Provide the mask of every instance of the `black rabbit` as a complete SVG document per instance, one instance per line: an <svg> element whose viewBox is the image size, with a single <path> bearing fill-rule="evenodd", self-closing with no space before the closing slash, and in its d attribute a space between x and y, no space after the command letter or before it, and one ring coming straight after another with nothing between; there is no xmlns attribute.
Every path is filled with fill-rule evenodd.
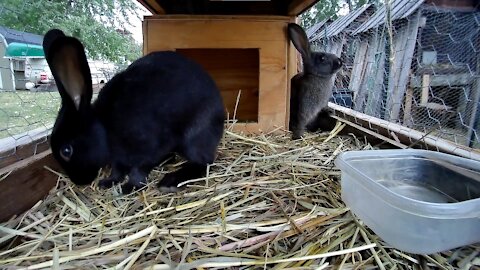
<svg viewBox="0 0 480 270"><path fill-rule="evenodd" d="M287 28L289 38L300 53L302 57L303 67L303 72L296 74L291 80L290 117L289 127L292 132L292 139L296 139L300 138L311 124L318 117L325 117L328 113L328 102L332 94L333 82L333 76L342 66L342 62L338 57L333 54L322 52L315 52L311 51L308 39L302 27L294 23L289 23Z"/></svg>
<svg viewBox="0 0 480 270"><path fill-rule="evenodd" d="M124 194L145 186L146 178L151 170L161 162L176 153L188 160L178 171L167 174L158 184L161 189L172 191L176 190L177 184L188 179L202 177L206 171L206 166L214 161L218 145L223 133L225 112L223 102L219 91L211 77L196 63L174 52L153 52L135 61L125 70L114 76L101 90L96 101L92 105L92 84L90 71L83 46L77 38L66 36L61 30L53 29L46 33L43 43L46 58L55 79L62 102L51 136L50 142L53 155L74 183L80 185L91 184L98 175L100 168L110 165L112 171L109 177L99 182L100 187L108 187L123 181L127 175L129 180L121 186Z"/></svg>

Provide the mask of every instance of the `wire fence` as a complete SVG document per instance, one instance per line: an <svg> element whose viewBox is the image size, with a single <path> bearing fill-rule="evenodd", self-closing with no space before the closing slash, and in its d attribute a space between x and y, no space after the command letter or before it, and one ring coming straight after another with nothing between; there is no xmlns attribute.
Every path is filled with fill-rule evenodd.
<svg viewBox="0 0 480 270"><path fill-rule="evenodd" d="M342 71L337 74L332 101L367 115L435 136L466 147L479 148L479 122L480 78L479 74L480 62L479 54L480 46L480 15L478 4L456 1L429 1L397 0L381 6L365 5L330 23L321 22L323 27L309 31L309 38L316 49L333 53L341 57L345 65Z"/></svg>
<svg viewBox="0 0 480 270"><path fill-rule="evenodd" d="M29 143L41 139L36 143L41 144L47 142L45 136L51 127L60 102L57 92L50 91L47 81L46 64L42 62L41 54L43 54L41 48L42 36L29 33L27 29L17 30L0 26L0 156L3 160L17 157L17 146ZM9 12L14 12L3 8L1 13Z"/></svg>

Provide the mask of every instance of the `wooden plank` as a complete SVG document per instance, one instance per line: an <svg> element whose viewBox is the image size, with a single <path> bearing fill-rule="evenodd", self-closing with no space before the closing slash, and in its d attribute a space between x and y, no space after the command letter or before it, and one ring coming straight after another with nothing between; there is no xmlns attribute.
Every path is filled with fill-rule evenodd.
<svg viewBox="0 0 480 270"><path fill-rule="evenodd" d="M384 103L384 99L383 94L384 90L385 58L386 58L385 45L386 40L380 37L377 41L375 47L376 55L379 56L375 61L372 71L372 77L374 78L371 89L368 89L368 96L366 102L366 107L364 111L369 115L377 117L381 117L382 106Z"/></svg>
<svg viewBox="0 0 480 270"><path fill-rule="evenodd" d="M425 73L422 77L422 87L420 103L423 104L424 104L428 103L430 86L430 75L426 74Z"/></svg>
<svg viewBox="0 0 480 270"><path fill-rule="evenodd" d="M286 130L290 129L288 125L290 120L290 108L291 86L291 78L295 76L298 72L299 68L298 66L298 62L300 59L300 57L292 43L287 41L287 94L285 98L286 98L286 111L285 124L286 122L285 128ZM292 18L290 22L296 22L296 18Z"/></svg>
<svg viewBox="0 0 480 270"><path fill-rule="evenodd" d="M283 15L296 16L302 13L319 1L320 0L314 0L264 1L227 1L211 0L207 1L191 0L187 1L169 0L136 0L139 2L153 13L164 14L194 14L192 15L207 14L236 15L245 14L272 15Z"/></svg>
<svg viewBox="0 0 480 270"><path fill-rule="evenodd" d="M153 17L145 18L150 28L148 32L151 36L149 39L149 45L173 50L177 48L208 48L214 46L213 48L252 48L253 43L258 45L262 42L270 42L274 41L285 42L286 38L285 30L287 20L275 20L277 19L267 20L253 16L243 17L226 17L212 16L190 17L170 15L171 16ZM288 17L281 18L288 19Z"/></svg>
<svg viewBox="0 0 480 270"><path fill-rule="evenodd" d="M203 13L213 14L230 15L250 14L265 15L287 15L287 4L285 1L281 3L277 1L213 1L203 1L207 3L202 6L203 10L199 9L199 12L193 12L194 14ZM195 2L201 2L197 0L189 0ZM170 0L173 1L179 1L177 0Z"/></svg>
<svg viewBox="0 0 480 270"><path fill-rule="evenodd" d="M42 127L38 128L22 133L14 135L4 138L0 139L0 157L2 156L1 153L10 151L12 149L40 140L44 140L48 136L53 125L49 125L48 127Z"/></svg>
<svg viewBox="0 0 480 270"><path fill-rule="evenodd" d="M7 166L21 160L29 157L38 153L48 150L49 146L48 139L50 132L51 126L47 127L43 127L32 130L6 138L0 139L0 168Z"/></svg>
<svg viewBox="0 0 480 270"><path fill-rule="evenodd" d="M467 134L468 145L470 146L475 142L474 131L476 121L478 121L478 114L480 99L480 79L477 78L472 88L473 88L473 106L470 119L469 118L469 123L468 127ZM478 66L477 69L478 71Z"/></svg>
<svg viewBox="0 0 480 270"><path fill-rule="evenodd" d="M286 42L270 42L262 44L260 48L260 71L259 78L260 82L259 97L259 123L261 124L263 132L279 126L287 127L288 123L283 122L285 121L287 110L287 87L287 60Z"/></svg>
<svg viewBox="0 0 480 270"><path fill-rule="evenodd" d="M412 115L411 115L413 100L413 88L409 87L408 86L406 93L405 101L404 110L403 124L408 127L411 127L412 123Z"/></svg>
<svg viewBox="0 0 480 270"><path fill-rule="evenodd" d="M312 6L317 2L320 0L294 0L289 4L288 8L288 12L287 14L291 16L296 16L302 13L308 9Z"/></svg>
<svg viewBox="0 0 480 270"><path fill-rule="evenodd" d="M478 126L475 125L480 125L479 115L480 97L480 80L477 75L473 82L471 92L474 92L469 94L472 95L473 104L472 112L468 126L467 136L468 146L472 146L476 143L480 143L478 139ZM477 74L480 69L480 59L477 55ZM474 129L477 128L477 130Z"/></svg>
<svg viewBox="0 0 480 270"><path fill-rule="evenodd" d="M393 81L389 81L389 88L391 84L393 89L391 98L387 104L387 110L391 112L389 119L392 122L398 122L401 106L408 82L409 75L417 40L421 11L417 11L415 13L408 22L407 26L403 32L405 36L404 41L404 46L395 48L402 51L402 57L397 58L396 60L401 63L401 69L395 71L399 73L398 79Z"/></svg>
<svg viewBox="0 0 480 270"><path fill-rule="evenodd" d="M341 36L341 40L337 49L335 52L335 56L336 54L338 57L342 57L342 52L343 52L346 40L346 36L342 34Z"/></svg>
<svg viewBox="0 0 480 270"><path fill-rule="evenodd" d="M39 201L45 197L52 188L56 185L58 177L57 175L44 168L46 166L56 171L61 171L59 165L54 159L50 151L46 151L11 165L0 170L0 176L6 176L0 183L0 222L4 222L14 216L20 214L29 209Z"/></svg>
<svg viewBox="0 0 480 270"><path fill-rule="evenodd" d="M335 73L333 77L335 87L344 88L344 84L343 82L344 74L349 71L348 70L344 62L344 65L339 72ZM335 55L340 58L342 58L342 54L344 50L346 40L346 36L345 34L341 34L340 36L339 34L340 40L338 44L338 46L335 51Z"/></svg>
<svg viewBox="0 0 480 270"><path fill-rule="evenodd" d="M354 97L354 101L358 94L364 75L365 77L366 64L367 64L365 60L367 54L368 44L367 42L361 42L359 47L355 55L351 76L349 84L349 88L353 93Z"/></svg>
<svg viewBox="0 0 480 270"><path fill-rule="evenodd" d="M408 147L404 144L400 143L395 140L391 139L376 132L368 128L363 127L360 125L354 123L338 116L332 115L331 117L335 118L336 119L341 122L345 123L353 127L357 130L375 137L389 143L390 144L398 147L402 149L404 149Z"/></svg>
<svg viewBox="0 0 480 270"><path fill-rule="evenodd" d="M344 35L341 35L329 40L329 45L325 51L333 54L340 58L343 50L345 40ZM344 66L341 70L333 75L332 80L334 81L334 85L337 87L344 88L341 86L339 86L343 83L340 81L341 76L340 73L344 72L345 68Z"/></svg>
<svg viewBox="0 0 480 270"><path fill-rule="evenodd" d="M374 72L373 67L375 56L377 48L377 41L374 35L368 35L368 44L367 49L366 56L364 60L365 64L365 70L363 75L359 83L358 93L355 99L354 106L355 110L359 111L363 111L366 102L366 98L368 91L368 84L372 77L372 72Z"/></svg>
<svg viewBox="0 0 480 270"><path fill-rule="evenodd" d="M161 20L163 21L167 20L184 21L203 21L207 20L212 21L241 21L239 20L262 22L284 22L288 21L300 23L300 21L296 21L294 17L290 16L272 15L201 15L197 15L171 14L163 14L161 15L149 15L144 17L145 20L153 21L157 20Z"/></svg>
<svg viewBox="0 0 480 270"><path fill-rule="evenodd" d="M345 40L342 34L342 37L335 37L334 39L330 39L328 42L328 45L325 51L326 52L334 54L338 57L341 57L341 55L343 48Z"/></svg>
<svg viewBox="0 0 480 270"><path fill-rule="evenodd" d="M34 141L27 144L21 145L10 149L0 153L0 168L3 168L19 161L30 157L44 151L48 150L50 147L46 136L45 138L40 138Z"/></svg>
<svg viewBox="0 0 480 270"><path fill-rule="evenodd" d="M470 119L469 116L471 112L468 110L473 106L472 99L472 90L475 83L471 83L473 84L466 85L462 87L451 87L451 90L460 92L458 95L458 106L456 110L458 114L460 119ZM456 121L456 129L463 129L466 125L461 121Z"/></svg>
<svg viewBox="0 0 480 270"><path fill-rule="evenodd" d="M158 4L156 0L137 0L137 1L150 11L153 14L165 14L165 10L163 8L160 4Z"/></svg>
<svg viewBox="0 0 480 270"><path fill-rule="evenodd" d="M145 0L137 0L137 2L145 8L152 13L156 12L155 11L154 9L145 2Z"/></svg>
<svg viewBox="0 0 480 270"><path fill-rule="evenodd" d="M389 112L384 116L387 120L392 118L392 109L396 100L396 96L398 96L399 88L397 83L400 77L401 69L403 68L402 64L405 53L405 45L407 41L409 33L408 30L408 26L404 26L399 29L395 30L397 34L393 36L394 41L390 44L391 50L389 57L394 60L390 61L388 79L387 84L388 82L387 95L386 112Z"/></svg>
<svg viewBox="0 0 480 270"><path fill-rule="evenodd" d="M464 73L460 74L435 74L434 76L430 76L430 87L449 86L447 87L454 86L459 86L468 85L473 83L474 77L469 73ZM410 87L417 88L421 88L423 83L423 76L412 76L410 83Z"/></svg>
<svg viewBox="0 0 480 270"><path fill-rule="evenodd" d="M442 104L432 102L428 102L426 103L422 103L417 106L420 107L426 108L431 110L442 111L449 111L453 109L451 108L453 107Z"/></svg>

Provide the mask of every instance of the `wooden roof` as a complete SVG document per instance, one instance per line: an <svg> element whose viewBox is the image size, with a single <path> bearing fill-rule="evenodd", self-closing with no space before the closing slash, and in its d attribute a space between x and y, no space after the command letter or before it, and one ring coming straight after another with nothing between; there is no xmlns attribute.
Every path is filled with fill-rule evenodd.
<svg viewBox="0 0 480 270"><path fill-rule="evenodd" d="M344 16L340 17L336 20L327 26L325 33L320 33L312 39L325 38L329 38L337 35L342 32L347 28L362 15L366 15L367 18L364 18L364 20L367 20L369 16L373 13L374 9L374 5L370 4L366 4Z"/></svg>
<svg viewBox="0 0 480 270"><path fill-rule="evenodd" d="M409 16L414 12L423 4L425 0L394 0L391 5L391 19L396 20L405 18ZM353 32L353 35L363 32L367 31L370 29L375 28L381 25L385 22L385 17L387 13L385 4L379 9L378 9L370 19L361 25L358 29Z"/></svg>
<svg viewBox="0 0 480 270"><path fill-rule="evenodd" d="M181 14L204 15L273 15L296 16L302 13L320 0L136 0L154 14L158 15L167 14Z"/></svg>
<svg viewBox="0 0 480 270"><path fill-rule="evenodd" d="M317 35L319 30L321 29L323 30L329 24L333 22L334 21L330 18L326 19L325 19L315 24L311 27L306 30L307 38L308 36L309 41L312 41L315 36Z"/></svg>
<svg viewBox="0 0 480 270"><path fill-rule="evenodd" d="M431 6L436 9L439 8L447 8L452 10L467 11L471 11L478 10L480 7L477 0L457 0L453 1L449 0L393 0L391 6L391 17L392 21L406 18L420 8L424 3ZM369 20L365 22L351 34L355 35L364 32L368 31L369 29L376 28L383 24L385 21L386 14L387 14L385 5L384 5L376 11Z"/></svg>

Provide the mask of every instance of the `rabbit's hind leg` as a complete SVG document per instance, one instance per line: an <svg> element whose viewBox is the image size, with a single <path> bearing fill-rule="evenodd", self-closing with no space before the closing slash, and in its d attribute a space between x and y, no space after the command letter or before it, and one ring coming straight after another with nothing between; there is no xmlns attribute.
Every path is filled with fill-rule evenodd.
<svg viewBox="0 0 480 270"><path fill-rule="evenodd" d="M162 180L158 184L158 188L163 192L176 192L180 191L178 184L187 180L204 177L206 173L207 165L199 164L187 161L179 170L166 174Z"/></svg>
<svg viewBox="0 0 480 270"><path fill-rule="evenodd" d="M168 174L159 182L158 186L162 191L171 192L175 192L179 191L178 184L191 179L201 178L206 175L207 166L214 162L218 144L221 138L223 130L223 122L221 126L211 126L196 134L187 138L184 142L183 146L179 148L179 154L184 157L187 161L179 170Z"/></svg>
<svg viewBox="0 0 480 270"><path fill-rule="evenodd" d="M148 176L151 171L155 167L160 163L164 163L164 162L168 163L175 157L175 153L171 153L161 154L159 153L160 159L159 157L159 162L148 160L150 161L145 161L140 165L132 167L129 171L128 176L128 181L122 185L122 193L127 194L133 192L134 190L138 190L146 186Z"/></svg>
<svg viewBox="0 0 480 270"><path fill-rule="evenodd" d="M299 111L297 115L296 114L297 118L294 122L291 129L292 129L292 139L295 140L300 139L304 134L307 130L306 125L307 127L308 120L307 116L301 111Z"/></svg>

